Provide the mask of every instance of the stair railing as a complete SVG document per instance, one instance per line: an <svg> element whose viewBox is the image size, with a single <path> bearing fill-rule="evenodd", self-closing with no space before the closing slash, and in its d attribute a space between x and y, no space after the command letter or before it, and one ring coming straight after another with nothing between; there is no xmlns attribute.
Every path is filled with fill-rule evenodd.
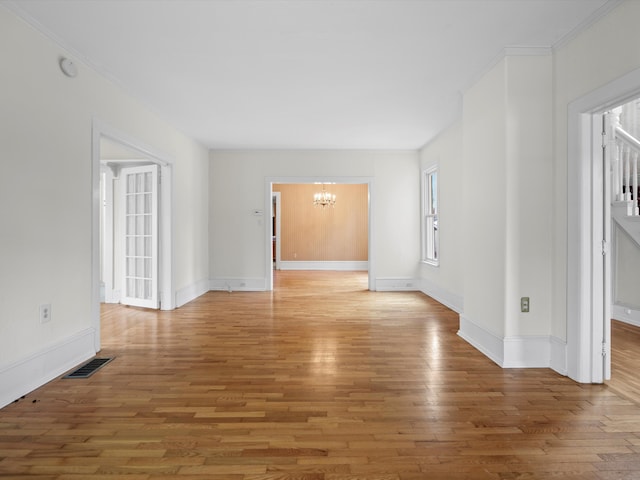
<svg viewBox="0 0 640 480"><path fill-rule="evenodd" d="M640 215L638 204L638 163L640 155L640 141L621 126L620 119L620 115L623 109L619 108L609 112L609 130L608 134L612 140L611 144L612 150L610 153L611 157L612 181L612 195L614 201L623 202L633 202L630 212L631 216L636 216Z"/></svg>

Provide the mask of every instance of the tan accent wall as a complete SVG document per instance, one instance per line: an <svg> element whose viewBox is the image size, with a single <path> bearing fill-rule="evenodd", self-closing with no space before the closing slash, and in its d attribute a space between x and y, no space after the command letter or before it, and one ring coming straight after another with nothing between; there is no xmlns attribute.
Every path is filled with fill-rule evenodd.
<svg viewBox="0 0 640 480"><path fill-rule="evenodd" d="M314 193L322 190L321 185L309 184L273 184L272 191L281 193L281 261L368 261L368 184L355 184L351 185L341 184L326 185L325 189L336 196L335 207L317 207L313 205Z"/></svg>

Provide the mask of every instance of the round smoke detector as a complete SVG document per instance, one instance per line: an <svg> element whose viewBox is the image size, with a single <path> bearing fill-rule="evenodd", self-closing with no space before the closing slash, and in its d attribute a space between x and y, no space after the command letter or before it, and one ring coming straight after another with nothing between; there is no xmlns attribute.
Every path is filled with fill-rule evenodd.
<svg viewBox="0 0 640 480"><path fill-rule="evenodd" d="M60 68L65 75L72 78L77 75L77 68L74 62L67 58L65 57L60 59L59 65L60 63Z"/></svg>

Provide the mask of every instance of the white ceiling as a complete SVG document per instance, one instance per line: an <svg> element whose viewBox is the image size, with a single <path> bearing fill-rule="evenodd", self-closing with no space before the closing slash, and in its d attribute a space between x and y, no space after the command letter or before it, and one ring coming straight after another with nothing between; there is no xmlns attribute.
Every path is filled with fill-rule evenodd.
<svg viewBox="0 0 640 480"><path fill-rule="evenodd" d="M415 149L421 147L461 115L461 94L509 47L538 47L549 48L617 4L617 0L131 0L1 0L4 4L43 31L81 60L111 78L177 128L214 149L258 148Z"/></svg>

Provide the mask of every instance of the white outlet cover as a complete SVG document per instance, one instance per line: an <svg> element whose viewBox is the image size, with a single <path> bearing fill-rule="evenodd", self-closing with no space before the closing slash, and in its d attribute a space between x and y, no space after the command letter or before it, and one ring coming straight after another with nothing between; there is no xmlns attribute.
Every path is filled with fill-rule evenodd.
<svg viewBox="0 0 640 480"><path fill-rule="evenodd" d="M52 320L51 319L51 305L49 304L44 304L46 305L41 305L39 310L40 320L41 323L47 323Z"/></svg>

